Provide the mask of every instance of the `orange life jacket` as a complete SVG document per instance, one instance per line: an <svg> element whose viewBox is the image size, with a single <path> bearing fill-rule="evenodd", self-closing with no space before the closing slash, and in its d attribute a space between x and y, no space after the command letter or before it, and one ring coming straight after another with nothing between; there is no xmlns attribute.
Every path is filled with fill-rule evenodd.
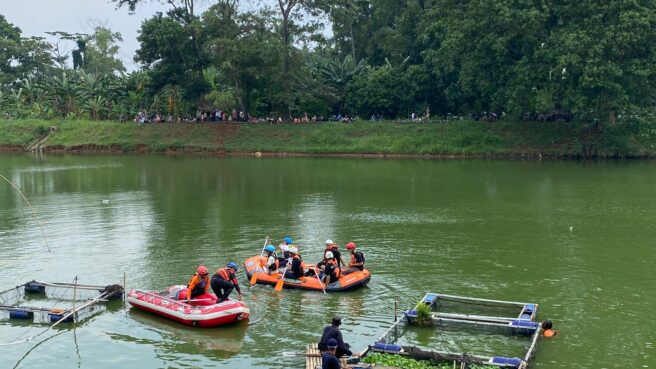
<svg viewBox="0 0 656 369"><path fill-rule="evenodd" d="M331 259L326 262L327 263L333 264L336 277L339 278L341 274L341 269L339 268L338 261L335 259Z"/></svg>
<svg viewBox="0 0 656 369"><path fill-rule="evenodd" d="M543 335L546 337L553 337L556 333L555 331L551 329L546 329L548 330L544 330Z"/></svg>
<svg viewBox="0 0 656 369"><path fill-rule="evenodd" d="M218 269L215 274L220 276L223 279L227 281L229 281L231 280L230 275L231 274L228 268L220 268L222 269Z"/></svg>

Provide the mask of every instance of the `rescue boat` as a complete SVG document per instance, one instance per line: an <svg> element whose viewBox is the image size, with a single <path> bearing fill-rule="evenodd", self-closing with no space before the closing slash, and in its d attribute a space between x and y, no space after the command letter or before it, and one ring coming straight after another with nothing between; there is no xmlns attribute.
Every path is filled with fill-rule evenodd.
<svg viewBox="0 0 656 369"><path fill-rule="evenodd" d="M321 291L325 288L325 292L341 292L350 291L367 285L371 278L370 272L366 269L338 277L337 281L331 283L326 286L315 276L305 276L298 279L283 278L283 288L293 288L317 291ZM256 255L247 259L244 263L245 271L249 281L253 274L257 273L256 283L274 285L283 277L280 273L271 274L265 273L260 265L260 256ZM306 269L316 270L315 264L306 264Z"/></svg>
<svg viewBox="0 0 656 369"><path fill-rule="evenodd" d="M156 314L190 326L199 327L214 327L249 319L250 311L244 302L232 299L227 300L217 304L217 297L213 294L206 294L199 296L187 303L186 298L187 291L186 286L173 286L162 292L141 290L133 290L128 293L128 302L136 308Z"/></svg>

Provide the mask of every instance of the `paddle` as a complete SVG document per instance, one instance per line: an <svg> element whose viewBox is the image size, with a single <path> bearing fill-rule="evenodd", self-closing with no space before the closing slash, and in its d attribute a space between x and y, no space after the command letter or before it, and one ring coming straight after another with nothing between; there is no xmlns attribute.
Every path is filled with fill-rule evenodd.
<svg viewBox="0 0 656 369"><path fill-rule="evenodd" d="M315 275L319 282L321 287L324 294L326 294L325 288L323 283L319 277L319 270L315 265Z"/></svg>
<svg viewBox="0 0 656 369"><path fill-rule="evenodd" d="M261 259L264 251L267 245L269 240L269 236L266 236L266 238L259 259L259 268L255 269L250 281L250 285L251 287L256 284L257 280L258 269L262 268L262 261Z"/></svg>
<svg viewBox="0 0 656 369"><path fill-rule="evenodd" d="M276 283L274 290L274 291L279 292L282 290L284 282L285 274L287 270L290 263L290 262L288 259L287 262L285 265L284 271L281 274L280 280Z"/></svg>

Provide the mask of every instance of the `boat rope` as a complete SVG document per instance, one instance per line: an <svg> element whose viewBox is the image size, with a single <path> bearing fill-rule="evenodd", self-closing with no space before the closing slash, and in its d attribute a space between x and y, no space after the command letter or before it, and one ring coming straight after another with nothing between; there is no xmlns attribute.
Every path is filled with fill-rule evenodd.
<svg viewBox="0 0 656 369"><path fill-rule="evenodd" d="M46 237L41 224L35 210L33 208L28 200L24 195L20 189L12 182L4 176L0 174L0 178L4 179L4 180L12 186L21 196L25 201L31 210L34 217L39 227L46 245L46 247L49 253L51 251Z"/></svg>

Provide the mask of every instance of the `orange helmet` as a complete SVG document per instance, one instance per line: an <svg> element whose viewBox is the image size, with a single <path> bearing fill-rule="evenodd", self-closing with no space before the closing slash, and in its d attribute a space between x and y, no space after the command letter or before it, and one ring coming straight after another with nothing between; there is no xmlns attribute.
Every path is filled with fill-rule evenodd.
<svg viewBox="0 0 656 369"><path fill-rule="evenodd" d="M204 266L202 265L197 268L197 272L199 275L208 274L208 269Z"/></svg>
<svg viewBox="0 0 656 369"><path fill-rule="evenodd" d="M352 250L356 248L356 244L353 242L349 242L346 246L346 247L348 250Z"/></svg>

